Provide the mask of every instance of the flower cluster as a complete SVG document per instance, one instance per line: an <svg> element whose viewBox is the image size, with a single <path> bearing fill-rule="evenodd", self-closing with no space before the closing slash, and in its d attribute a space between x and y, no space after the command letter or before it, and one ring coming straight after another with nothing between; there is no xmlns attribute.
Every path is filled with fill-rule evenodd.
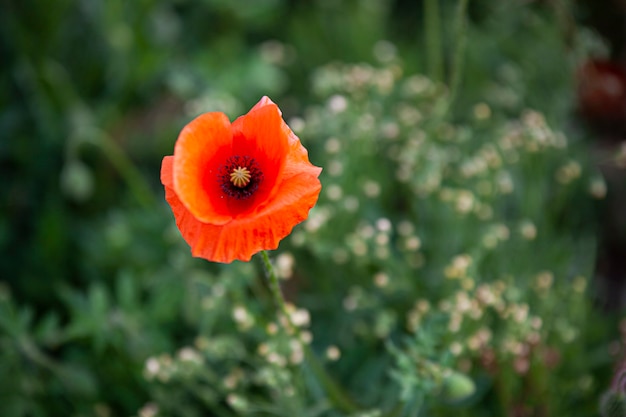
<svg viewBox="0 0 626 417"><path fill-rule="evenodd" d="M317 71L313 87L321 102L305 109L302 116L289 120L289 129L275 106L266 99L223 131L231 129L234 145L239 131L252 138L264 119L275 134L284 133L302 159L291 168L277 168L269 162L272 146L241 153L236 146L204 157L186 153L193 142L195 120L181 134L173 156L165 159L163 181L180 230L196 255L225 262L249 258L255 251L272 247L305 217L304 225L290 234L273 264L290 302L277 320L266 320L257 299L266 295L257 285L243 286L239 272L222 271L210 289L198 295L205 323L195 345L206 368L195 376L197 381L211 380L219 393L215 400L242 414L254 409L254 391L272 398L271 410L290 409L306 396L306 384L297 371L315 351L345 381L362 372L373 381L388 381L389 369L380 363L395 363L390 372L403 400L432 394L449 403L480 394L472 380L475 375L489 376L506 394L524 401L545 395L548 382L567 379L567 388L591 394L596 378L584 363L576 367L576 378L569 378L565 358L583 354L583 326L590 309L585 296L588 281L582 275L593 260L586 232L573 239L566 226L581 222L569 209L573 203L583 209L602 196L601 181L590 188L592 172L565 135L550 128L543 114L529 109L515 119L505 116L494 100L477 101L468 121L461 123L441 115L447 99L447 89L420 75L406 75L392 58L384 66L332 64ZM173 385L189 368L177 359L174 367L158 358L146 364L152 378ZM319 191L319 168L312 167L295 134L306 137L314 160L324 161L323 190ZM384 402L388 391L358 386L366 405ZM237 234L252 230L260 236L241 235L259 243L277 227L283 231L270 244L242 244ZM293 199L289 199L288 172L301 179ZM290 219L271 217L274 209L301 213ZM185 188L190 177L209 181ZM177 157L181 160L179 186L176 181ZM372 355L364 359L358 354L366 349ZM259 143L272 142L264 132Z"/></svg>
<svg viewBox="0 0 626 417"><path fill-rule="evenodd" d="M495 100L476 103L472 122L457 124L440 119L436 108L447 98L445 89L422 76L405 75L393 64L380 68L368 65L331 65L320 69L313 81L322 104L310 107L298 123L302 134L317 141L319 158L328 161L324 179L325 189L304 228L289 239L294 246L314 251L318 259L328 259L327 268L311 264L316 278L333 287L338 295L325 295L343 308L342 322L350 323L349 327L337 326L343 352L365 341L390 339L402 328L417 338L432 337L442 350L426 354L421 344L412 347L436 368L469 373L482 369L499 379L511 374L518 378L533 378L533 367L554 371L561 369L566 351L574 350L571 344L579 339L584 322L577 312L588 309L583 296L587 280L572 272L572 264L581 261L574 253L585 253L587 241L562 237L551 225L570 221L577 226L583 220L568 207L590 207L603 190L590 193L589 178L595 176L563 133L553 130L539 111L525 110L518 119L503 118ZM590 375L581 371L577 389L590 390ZM560 299L570 300L572 316L563 315ZM312 305L320 305L321 299L312 299Z"/></svg>

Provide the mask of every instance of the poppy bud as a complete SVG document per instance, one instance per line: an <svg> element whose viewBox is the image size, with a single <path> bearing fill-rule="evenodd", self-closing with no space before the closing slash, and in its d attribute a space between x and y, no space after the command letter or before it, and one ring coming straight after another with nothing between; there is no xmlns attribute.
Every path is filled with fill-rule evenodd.
<svg viewBox="0 0 626 417"><path fill-rule="evenodd" d="M444 379L441 395L444 400L450 402L459 402L466 399L472 395L473 395L476 390L473 380L468 376L458 372L453 372Z"/></svg>

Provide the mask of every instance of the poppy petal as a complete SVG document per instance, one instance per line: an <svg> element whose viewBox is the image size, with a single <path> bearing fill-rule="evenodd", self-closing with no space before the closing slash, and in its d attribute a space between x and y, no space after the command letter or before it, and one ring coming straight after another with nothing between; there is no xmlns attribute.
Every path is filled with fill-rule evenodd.
<svg viewBox="0 0 626 417"><path fill-rule="evenodd" d="M173 172L174 156L167 156L163 159L161 171L161 180L165 189L165 197L173 212L177 226L186 242L193 247L196 243L200 235L203 223L197 220L185 206L178 197L174 189L173 176Z"/></svg>
<svg viewBox="0 0 626 417"><path fill-rule="evenodd" d="M244 261L249 261L252 255L262 250L272 250L277 248L281 239L288 235L295 225L307 218L309 210L314 206L317 200L321 186L317 177L306 174L299 174L281 183L280 196L261 213L255 216L233 221L223 226L216 226L208 224L202 224L198 231L198 238L194 229L186 236L182 229L183 235L188 242L194 241L192 245L192 255L220 262L229 263L236 259ZM181 222L192 223L183 218Z"/></svg>
<svg viewBox="0 0 626 417"><path fill-rule="evenodd" d="M288 126L284 121L282 128L288 138L289 144L289 150L282 175L285 177L289 177L301 173L306 172L317 177L321 174L322 168L312 165L309 161L308 156L308 152L301 143L299 139Z"/></svg>
<svg viewBox="0 0 626 417"><path fill-rule="evenodd" d="M201 114L186 126L180 134L175 146L173 166L173 187L179 199L184 205L198 220L215 224L223 224L233 219L220 187L218 180L219 168L223 163L232 150L232 135L230 127L230 122L225 114L217 112Z"/></svg>
<svg viewBox="0 0 626 417"><path fill-rule="evenodd" d="M252 156L259 164L263 173L263 182L255 193L254 200L260 203L253 209L258 210L271 194L275 193L275 188L289 150L288 138L282 128L283 122L279 108L273 102L262 106L256 106L245 115L235 120L232 125L233 137L233 152ZM247 215L250 211L246 211L239 215Z"/></svg>
<svg viewBox="0 0 626 417"><path fill-rule="evenodd" d="M287 154L286 165L283 169L282 175L288 177L303 170L307 171L312 175L319 176L322 170L321 168L313 166L309 161L307 151L302 145L299 139L283 119L281 117L281 128L288 139L289 148L289 153ZM252 108L252 110L269 105L275 106L278 112L282 117L282 112L269 97L263 96L259 102Z"/></svg>
<svg viewBox="0 0 626 417"><path fill-rule="evenodd" d="M256 109L264 106L270 104L276 104L267 96L263 96L252 108L251 110L255 110ZM279 108L278 110L282 117L282 111L281 113Z"/></svg>

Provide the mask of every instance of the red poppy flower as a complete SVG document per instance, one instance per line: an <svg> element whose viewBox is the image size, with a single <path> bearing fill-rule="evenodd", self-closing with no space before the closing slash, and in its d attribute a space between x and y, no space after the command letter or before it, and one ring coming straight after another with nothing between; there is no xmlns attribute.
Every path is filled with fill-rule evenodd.
<svg viewBox="0 0 626 417"><path fill-rule="evenodd" d="M321 187L318 177L322 169L311 164L306 150L282 118L279 108L267 97L263 97L247 114L238 118L231 124L226 115L220 112L205 113L190 122L181 132L175 145L174 155L163 158L161 170L161 181L165 188L165 196L172 209L178 227L183 237L191 247L193 256L204 258L211 261L229 263L236 259L249 261L252 255L262 250L277 249L280 240L289 234L294 226L307 218L309 211L316 203Z"/></svg>

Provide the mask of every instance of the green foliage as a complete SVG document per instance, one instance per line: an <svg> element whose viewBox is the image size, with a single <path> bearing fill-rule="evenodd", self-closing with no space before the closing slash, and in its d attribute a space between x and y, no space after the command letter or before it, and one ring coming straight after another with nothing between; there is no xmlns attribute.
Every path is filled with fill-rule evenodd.
<svg viewBox="0 0 626 417"><path fill-rule="evenodd" d="M596 203L607 190L592 166L578 131L565 131L571 99L571 68L584 51L576 37L568 52L552 11L516 2L504 5L472 1L465 48L456 49L452 18L443 20L441 81L421 75L428 67L416 11L399 1L172 1L30 2L9 1L0 17L2 66L0 158L5 186L0 193L0 376L0 415L5 416L336 416L367 417L473 415L589 416L597 413L600 393L606 388L611 358L606 355L615 319L593 309ZM216 265L192 258L177 230L158 184L159 160L170 151L180 127L200 112L216 110L237 117L262 95L271 95L309 151L312 162L323 167L321 198L306 222L296 228L272 257L289 305L288 317L276 314L259 262ZM612 391L602 397L601 412L613 416L622 398ZM454 65L454 49L464 58L459 87L449 91ZM455 3L443 2L441 16L452 15Z"/></svg>
<svg viewBox="0 0 626 417"><path fill-rule="evenodd" d="M311 262L298 265L303 281L327 291L312 290L300 296L315 318L324 320L316 333L335 334L331 339L345 352L343 359L350 363L349 357L360 346L376 347L383 340L400 340L407 348L391 351L401 358L394 375L405 393L425 396L446 389L445 373L478 369L489 374L504 410L517 401L537 408L549 398L560 399L549 403L548 416L574 412L569 395L583 377L594 370L595 364L569 362L566 368L562 361L584 355L575 340L586 340L585 325L592 311L584 293L593 265L593 198L588 192L594 172L577 160L583 157L564 135L549 128L540 113L528 110L517 120L501 118L487 104L477 106L472 124L455 125L438 114L446 99L444 88L419 75L402 75L402 68L393 64L380 68L367 65L334 65L318 70L314 86L325 104L308 109L300 135L322 141L323 152L312 157L325 162L323 195L302 230L294 232L289 241L314 253ZM371 357L371 364L360 357L358 368L350 367L346 372L362 371L371 385L384 386L386 373L373 374L381 357ZM364 396L377 405L384 401L372 392ZM342 313L327 308L328 303L345 308ZM439 406L432 405L434 413L444 413ZM404 331L416 336L407 340ZM480 388L474 402L480 401ZM569 233L577 229L576 239Z"/></svg>
<svg viewBox="0 0 626 417"><path fill-rule="evenodd" d="M626 403L623 394L610 391L603 395L601 401L600 410L602 417L618 417L626 415Z"/></svg>

